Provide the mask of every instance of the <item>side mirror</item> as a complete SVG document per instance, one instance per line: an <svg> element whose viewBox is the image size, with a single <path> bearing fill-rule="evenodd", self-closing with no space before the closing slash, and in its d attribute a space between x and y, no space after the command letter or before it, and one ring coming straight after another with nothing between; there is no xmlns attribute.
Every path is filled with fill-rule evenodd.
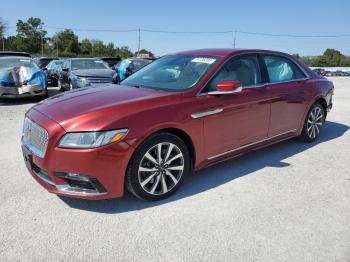
<svg viewBox="0 0 350 262"><path fill-rule="evenodd" d="M242 91L242 85L240 81L236 80L222 80L224 81L220 81L217 85L216 91L212 91L207 94L211 95L224 95L238 93Z"/></svg>

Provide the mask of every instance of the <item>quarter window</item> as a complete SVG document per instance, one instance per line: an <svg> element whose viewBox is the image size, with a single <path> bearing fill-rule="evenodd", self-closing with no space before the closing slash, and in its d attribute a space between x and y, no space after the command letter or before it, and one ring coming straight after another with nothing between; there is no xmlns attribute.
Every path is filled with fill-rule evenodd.
<svg viewBox="0 0 350 262"><path fill-rule="evenodd" d="M267 70L270 82L273 83L287 81L304 78L306 77L299 67L289 60L285 58L277 56L264 56L264 61L266 65Z"/></svg>
<svg viewBox="0 0 350 262"><path fill-rule="evenodd" d="M236 80L240 81L243 87L254 86L261 82L260 74L259 70L258 63L256 56L248 56L240 58L236 58L232 60L227 63L221 68L203 91L205 92L216 91L216 85L220 82L224 80Z"/></svg>

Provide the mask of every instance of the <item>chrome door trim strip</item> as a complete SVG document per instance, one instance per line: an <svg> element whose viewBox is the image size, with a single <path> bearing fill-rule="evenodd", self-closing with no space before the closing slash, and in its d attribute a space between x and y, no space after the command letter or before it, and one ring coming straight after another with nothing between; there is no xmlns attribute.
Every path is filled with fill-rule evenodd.
<svg viewBox="0 0 350 262"><path fill-rule="evenodd" d="M297 129L294 129L292 130L278 134L268 138L255 142L235 148L231 150L221 153L220 154L209 157L208 160L211 160L225 155L231 153L235 152L253 145L261 143L283 135L297 131Z"/></svg>
<svg viewBox="0 0 350 262"><path fill-rule="evenodd" d="M191 114L191 117L195 119L200 118L211 115L219 113L220 113L224 110L221 108L217 108L219 109L216 109L209 111L195 113Z"/></svg>

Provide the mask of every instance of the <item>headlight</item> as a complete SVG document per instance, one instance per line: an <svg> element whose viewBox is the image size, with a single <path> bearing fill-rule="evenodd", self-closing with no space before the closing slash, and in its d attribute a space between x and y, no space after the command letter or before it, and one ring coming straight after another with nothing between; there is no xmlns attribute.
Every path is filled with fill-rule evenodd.
<svg viewBox="0 0 350 262"><path fill-rule="evenodd" d="M77 81L80 85L85 86L90 85L90 83L88 79L87 78L79 77L78 76Z"/></svg>
<svg viewBox="0 0 350 262"><path fill-rule="evenodd" d="M124 138L128 131L128 129L121 129L117 130L97 132L93 132L73 133L68 133L61 139L59 143L59 147L66 148L83 148L81 149L95 148L115 142L117 142Z"/></svg>

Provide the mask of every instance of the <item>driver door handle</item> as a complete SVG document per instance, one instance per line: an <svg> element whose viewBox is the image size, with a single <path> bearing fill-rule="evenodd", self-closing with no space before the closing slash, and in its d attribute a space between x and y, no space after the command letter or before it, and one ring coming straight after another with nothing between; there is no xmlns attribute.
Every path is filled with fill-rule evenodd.
<svg viewBox="0 0 350 262"><path fill-rule="evenodd" d="M222 112L224 110L221 108L216 108L218 109L214 109L209 111L199 112L191 114L191 117L195 119L205 117L211 115L217 114Z"/></svg>

